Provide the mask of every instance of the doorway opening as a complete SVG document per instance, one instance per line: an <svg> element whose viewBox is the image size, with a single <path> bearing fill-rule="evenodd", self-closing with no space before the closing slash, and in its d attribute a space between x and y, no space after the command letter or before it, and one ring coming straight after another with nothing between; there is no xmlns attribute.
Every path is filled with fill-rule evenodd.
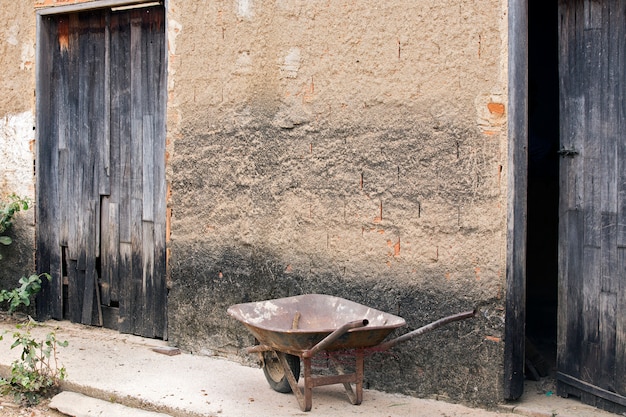
<svg viewBox="0 0 626 417"><path fill-rule="evenodd" d="M36 214L38 271L49 273L51 278L37 295L37 316L41 318L68 319L73 322L116 329L121 332L154 338L167 338L166 236L167 232L165 159L166 151L167 56L164 7L158 3L136 3L132 9L109 7L116 2L100 2L86 11L72 4L38 11L37 100L37 199L41 203Z"/></svg>
<svg viewBox="0 0 626 417"><path fill-rule="evenodd" d="M528 39L529 60L528 161L527 251L526 274L526 378L536 380L546 377L554 377L556 365L558 285L558 218L559 196L559 133L558 2L547 2L539 0L529 0L528 7L529 26Z"/></svg>

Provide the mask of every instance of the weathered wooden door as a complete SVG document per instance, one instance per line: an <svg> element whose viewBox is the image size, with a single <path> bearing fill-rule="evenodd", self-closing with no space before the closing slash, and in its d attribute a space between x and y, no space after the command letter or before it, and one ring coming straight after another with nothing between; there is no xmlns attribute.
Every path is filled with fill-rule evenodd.
<svg viewBox="0 0 626 417"><path fill-rule="evenodd" d="M626 411L626 401L626 0L561 0L559 5L561 100L561 188L559 238L559 304L558 369L557 380L559 394L580 396L583 401L614 411Z"/></svg>
<svg viewBox="0 0 626 417"><path fill-rule="evenodd" d="M52 280L42 291L37 302L38 314L43 317L67 318L74 322L118 328L122 332L151 337L166 337L165 241L166 237L165 134L166 78L164 10L161 6L116 12L104 10L41 17L39 23L37 117L37 263L38 271L51 273Z"/></svg>

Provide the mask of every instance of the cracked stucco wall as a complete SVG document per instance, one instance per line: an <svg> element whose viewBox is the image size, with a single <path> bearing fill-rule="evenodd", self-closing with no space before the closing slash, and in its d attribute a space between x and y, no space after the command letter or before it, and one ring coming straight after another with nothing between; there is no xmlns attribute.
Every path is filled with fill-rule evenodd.
<svg viewBox="0 0 626 417"><path fill-rule="evenodd" d="M22 197L34 198L34 116L35 30L35 20L32 2L26 1L15 2L0 0L0 8L3 18L0 27L0 66L2 73L0 84L2 91L0 98L0 198L5 200L7 196L14 193ZM0 288L17 286L19 277L34 273L34 208L17 215L8 234L14 240L11 246L0 246L0 250L4 258L0 268Z"/></svg>
<svg viewBox="0 0 626 417"><path fill-rule="evenodd" d="M235 0L192 2L171 0L168 11L170 51L168 137L171 223L169 325L171 342L198 353L224 355L245 360L240 349L253 342L241 325L224 314L229 304L313 292L331 293L403 316L411 329L448 314L480 305L480 317L398 347L393 356L378 355L366 365L366 381L370 387L468 402L491 403L501 400L506 218L506 7L504 1L409 1L367 2L348 0Z"/></svg>
<svg viewBox="0 0 626 417"><path fill-rule="evenodd" d="M471 1L443 0L369 2L352 0L170 0L166 2L168 21L168 151L167 176L170 189L171 239L169 246L169 342L199 354L215 354L250 362L240 349L253 342L241 325L226 315L225 308L234 303L313 292L334 294L405 317L409 330L448 314L479 306L478 318L441 329L395 348L392 355L375 354L366 364L367 387L471 403L492 404L502 399L502 381L506 223L506 0ZM33 7L69 4L75 0L40 0L13 2L0 0L5 18L0 26L4 96L0 97L3 139L1 158L18 158L15 174L1 166L2 192L14 188L32 196L35 16ZM27 263L32 261L32 220L25 220Z"/></svg>

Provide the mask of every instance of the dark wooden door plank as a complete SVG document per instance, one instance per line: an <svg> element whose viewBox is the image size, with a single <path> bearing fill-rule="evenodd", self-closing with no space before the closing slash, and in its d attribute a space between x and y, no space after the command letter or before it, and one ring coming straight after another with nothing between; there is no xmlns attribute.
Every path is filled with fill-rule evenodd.
<svg viewBox="0 0 626 417"><path fill-rule="evenodd" d="M61 277L59 235L58 230L54 226L59 222L59 212L58 207L55 203L59 195L58 183L47 184L47 179L53 178L58 166L58 135L59 127L56 113L47 110L57 106L59 92L55 89L58 79L54 77L48 81L38 77L37 81L38 91L36 100L38 123L41 128L37 130L37 180L38 204L36 215L37 236L46 236L48 242L38 239L36 244L37 258L37 273L50 273L52 278L50 282L44 279L42 291L37 297L37 315L43 318L54 317L59 319L62 312L62 281ZM43 18L51 29L39 38L41 46L38 50L37 60L41 73L52 73L56 62L62 54L56 45L59 29L56 21ZM39 25L45 24L40 20Z"/></svg>
<svg viewBox="0 0 626 417"><path fill-rule="evenodd" d="M559 291L558 390L561 395L578 394L583 400L614 411L626 404L625 374L625 320L624 284L626 229L623 218L626 211L626 192L623 163L626 152L626 139L622 132L625 118L624 103L626 56L626 26L625 1L578 0L560 3L560 31L561 53L560 60L561 88L561 148L578 151L574 158L563 158L561 164L561 183L559 253Z"/></svg>
<svg viewBox="0 0 626 417"><path fill-rule="evenodd" d="M616 306L615 317L621 319L617 319L615 335L615 375L616 379L615 384L615 390L620 395L626 397L626 320L622 319L626 316L626 279L623 278L618 281L618 289L616 293ZM626 271L626 248L620 247L618 250L618 267L620 271Z"/></svg>
<svg viewBox="0 0 626 417"><path fill-rule="evenodd" d="M120 283L120 290L123 295L119 300L119 331L123 333L132 333L133 328L131 321L132 316L131 311L131 296L133 292L132 287L132 280L130 279L132 276L132 244L125 242L120 243L119 266L120 275L125 278Z"/></svg>

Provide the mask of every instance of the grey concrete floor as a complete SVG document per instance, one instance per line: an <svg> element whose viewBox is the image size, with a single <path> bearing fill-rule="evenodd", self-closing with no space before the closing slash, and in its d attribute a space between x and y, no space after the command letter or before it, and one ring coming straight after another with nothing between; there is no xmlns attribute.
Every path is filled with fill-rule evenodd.
<svg viewBox="0 0 626 417"><path fill-rule="evenodd" d="M59 349L59 364L67 368L67 378L63 385L64 394L52 401L65 414L80 416L131 416L129 409L119 412L119 405L132 409L157 412L177 417L200 416L230 417L287 416L354 416L399 417L409 416L450 417L487 417L491 416L510 417L522 415L534 417L615 417L615 415L598 410L576 401L545 394L545 388L530 384L520 402L502 405L494 410L479 409L430 399L423 399L365 389L362 405L354 406L349 403L341 385L315 388L313 392L313 409L307 413L300 411L294 395L278 393L270 389L261 370L219 358L183 353L171 356L155 352L155 349L167 347L166 342L121 334L110 330L55 321L50 321L32 329L32 335L42 338L50 331L55 331L57 339L69 341L68 347ZM19 356L19 351L10 349L14 325L0 322L0 332L8 331L0 345L0 376L7 376L11 362ZM79 409L75 407L84 400L86 405ZM65 411L60 407L71 407L74 411ZM78 398L71 393L82 394Z"/></svg>

